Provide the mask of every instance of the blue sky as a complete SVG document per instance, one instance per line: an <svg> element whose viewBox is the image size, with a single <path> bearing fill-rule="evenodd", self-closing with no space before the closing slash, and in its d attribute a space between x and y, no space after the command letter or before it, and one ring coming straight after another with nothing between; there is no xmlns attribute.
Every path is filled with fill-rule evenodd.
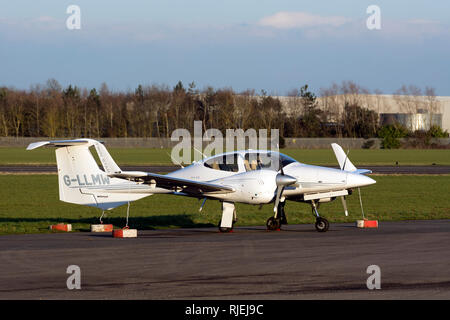
<svg viewBox="0 0 450 320"><path fill-rule="evenodd" d="M18 0L0 5L0 85L27 89L32 85L54 77L64 86L73 84L84 87L99 87L103 81L114 90L132 90L140 83L145 85L160 84L175 85L179 79L186 83L195 81L200 90L209 84L215 87L231 87L238 91L253 88L258 92L263 89L272 94L282 95L307 83L315 91L345 80L352 80L372 91L378 89L385 93L392 93L404 84L434 87L438 95L450 95L450 2L442 0L434 1L286 1L234 1L199 0L131 1L63 1L59 0L23 1ZM381 8L381 30L367 30L366 25L366 8L373 3ZM65 23L68 16L66 9L71 3L81 7L81 30L68 30Z"/></svg>

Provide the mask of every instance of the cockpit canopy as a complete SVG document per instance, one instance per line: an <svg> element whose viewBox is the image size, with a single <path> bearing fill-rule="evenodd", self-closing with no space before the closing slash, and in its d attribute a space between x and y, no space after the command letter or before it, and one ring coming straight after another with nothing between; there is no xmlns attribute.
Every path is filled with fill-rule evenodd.
<svg viewBox="0 0 450 320"><path fill-rule="evenodd" d="M234 172L258 170L265 169L270 169L278 171L291 163L298 161L288 156L278 152L266 151L243 151L239 152L234 152L223 154L209 158L204 161L204 166L217 170Z"/></svg>
<svg viewBox="0 0 450 320"><path fill-rule="evenodd" d="M239 154L235 153L233 154L225 154L214 157L204 162L204 166L214 169L218 170L235 172L239 172Z"/></svg>

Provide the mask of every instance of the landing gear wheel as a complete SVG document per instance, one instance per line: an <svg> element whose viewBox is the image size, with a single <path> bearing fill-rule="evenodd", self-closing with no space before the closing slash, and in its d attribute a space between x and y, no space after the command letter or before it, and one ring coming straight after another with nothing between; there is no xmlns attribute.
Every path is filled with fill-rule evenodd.
<svg viewBox="0 0 450 320"><path fill-rule="evenodd" d="M218 226L220 232L223 233L229 233L233 231L233 227L235 222L234 220L231 228L225 227L221 227L221 221L220 219Z"/></svg>
<svg viewBox="0 0 450 320"><path fill-rule="evenodd" d="M281 223L280 219L272 217L270 217L267 221L266 225L267 229L267 230L271 230L271 231L275 230L280 229L281 225Z"/></svg>
<svg viewBox="0 0 450 320"><path fill-rule="evenodd" d="M326 232L329 228L329 221L324 218L319 217L319 218L316 219L315 227L318 232Z"/></svg>

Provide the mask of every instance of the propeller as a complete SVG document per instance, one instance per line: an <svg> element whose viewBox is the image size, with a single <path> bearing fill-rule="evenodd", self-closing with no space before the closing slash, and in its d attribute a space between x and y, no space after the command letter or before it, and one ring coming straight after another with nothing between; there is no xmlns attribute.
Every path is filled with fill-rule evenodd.
<svg viewBox="0 0 450 320"><path fill-rule="evenodd" d="M281 169L281 173L276 174L276 187L277 185L276 191L276 195L275 202L274 206L275 218L277 218L278 210L278 205L280 201L281 195L283 191L286 186L291 185L297 182L297 178L284 174L283 169L282 167Z"/></svg>

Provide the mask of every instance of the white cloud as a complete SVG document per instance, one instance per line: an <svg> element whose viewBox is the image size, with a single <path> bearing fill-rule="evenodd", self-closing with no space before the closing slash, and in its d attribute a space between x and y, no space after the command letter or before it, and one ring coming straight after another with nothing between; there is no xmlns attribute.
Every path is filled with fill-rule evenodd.
<svg viewBox="0 0 450 320"><path fill-rule="evenodd" d="M406 21L411 24L426 25L436 25L440 24L439 22L434 20L420 19L414 19Z"/></svg>
<svg viewBox="0 0 450 320"><path fill-rule="evenodd" d="M434 36L450 37L450 24L438 21L418 18L405 20L382 19L381 30L371 31L366 28L366 17L354 18L349 18L341 16L330 16L316 15L305 12L292 12L282 11L269 16L264 17L257 22L255 26L260 28L262 33L267 32L267 36L279 37L281 35L298 37L300 34L311 39L323 39L323 37L342 38L353 41L369 36L392 41L415 42Z"/></svg>
<svg viewBox="0 0 450 320"><path fill-rule="evenodd" d="M337 27L346 24L352 20L341 16L323 16L315 15L305 12L289 12L283 11L267 17L262 18L259 22L258 25L281 29L304 28L312 27L325 26Z"/></svg>
<svg viewBox="0 0 450 320"><path fill-rule="evenodd" d="M54 22L58 20L50 16L41 16L37 18L33 21L42 22Z"/></svg>

